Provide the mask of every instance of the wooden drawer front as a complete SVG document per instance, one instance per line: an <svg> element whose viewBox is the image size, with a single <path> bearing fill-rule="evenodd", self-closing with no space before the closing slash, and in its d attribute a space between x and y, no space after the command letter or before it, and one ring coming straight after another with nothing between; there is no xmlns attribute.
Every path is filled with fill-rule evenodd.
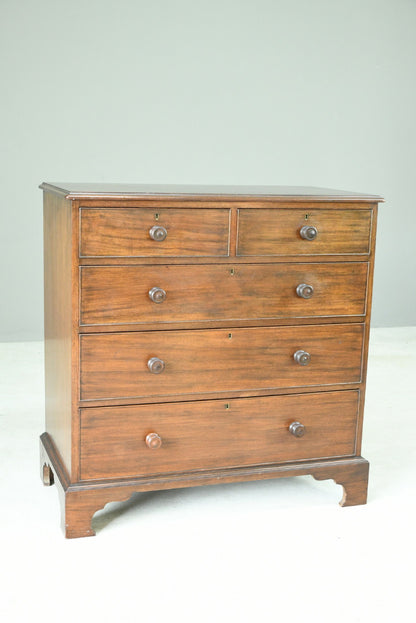
<svg viewBox="0 0 416 623"><path fill-rule="evenodd" d="M81 344L81 400L94 400L190 394L351 383L360 382L363 333L363 324L350 324L346 325L249 328L178 331L151 331L140 333L85 334L80 336ZM294 360L294 353L300 350L308 352L312 356L309 365L301 365ZM148 363L152 358L158 358L164 362L165 368L160 374L150 372Z"/></svg>
<svg viewBox="0 0 416 623"><path fill-rule="evenodd" d="M350 315L364 315L368 263L347 263L327 264L273 264L241 265L231 268L225 265L86 267L81 268L81 325L129 324L252 319L271 318ZM295 289L301 284L313 285L313 295L308 299L300 297ZM161 302L153 302L149 294L155 287L163 290L167 297Z"/></svg>
<svg viewBox="0 0 416 623"><path fill-rule="evenodd" d="M81 230L80 257L128 257L219 256L227 256L229 252L229 209L161 209L155 208L81 208ZM164 228L167 234L164 240L153 240L149 233L154 226Z"/></svg>
<svg viewBox="0 0 416 623"><path fill-rule="evenodd" d="M238 238L237 255L243 256L298 255L354 254L368 254L370 246L371 210L367 209L312 209L309 213L307 209L240 209L238 220ZM305 225L316 227L318 232L315 240L306 240L301 237L300 231Z"/></svg>
<svg viewBox="0 0 416 623"><path fill-rule="evenodd" d="M342 391L311 394L224 400L139 406L91 408L81 410L81 476L82 480L114 478L145 475L271 463L354 454L359 391ZM149 433L157 433L163 444L157 449L148 448L145 441ZM305 426L304 436L297 438L290 433L289 425L297 420Z"/></svg>

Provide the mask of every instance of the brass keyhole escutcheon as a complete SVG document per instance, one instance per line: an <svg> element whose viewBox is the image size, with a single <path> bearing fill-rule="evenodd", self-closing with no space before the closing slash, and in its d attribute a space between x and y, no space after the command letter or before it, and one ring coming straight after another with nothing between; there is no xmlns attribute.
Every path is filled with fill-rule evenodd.
<svg viewBox="0 0 416 623"><path fill-rule="evenodd" d="M155 213L155 215L154 216L156 221L160 220L159 219L159 213Z"/></svg>

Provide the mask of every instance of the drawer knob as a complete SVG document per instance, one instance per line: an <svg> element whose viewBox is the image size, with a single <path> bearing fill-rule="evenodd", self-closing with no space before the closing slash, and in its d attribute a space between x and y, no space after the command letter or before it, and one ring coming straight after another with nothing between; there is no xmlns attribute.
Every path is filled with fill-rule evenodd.
<svg viewBox="0 0 416 623"><path fill-rule="evenodd" d="M302 238L306 240L311 241L315 240L318 234L318 229L314 226L310 226L306 225L301 228L299 233Z"/></svg>
<svg viewBox="0 0 416 623"><path fill-rule="evenodd" d="M299 422L295 421L290 424L289 429L290 433L296 437L303 437L306 431L306 429L304 425Z"/></svg>
<svg viewBox="0 0 416 623"><path fill-rule="evenodd" d="M167 234L167 230L164 227L155 225L150 228L149 232L150 238L151 238L156 241L162 241L166 238Z"/></svg>
<svg viewBox="0 0 416 623"><path fill-rule="evenodd" d="M164 361L157 357L152 357L152 358L148 360L147 364L150 371L154 374L160 374L165 369L165 365Z"/></svg>
<svg viewBox="0 0 416 623"><path fill-rule="evenodd" d="M156 449L160 448L162 444L162 440L160 436L156 433L153 432L148 434L145 439L145 442L148 448L152 449Z"/></svg>
<svg viewBox="0 0 416 623"><path fill-rule="evenodd" d="M309 284L302 283L297 286L296 291L297 295L301 298L307 299L311 298L314 292L314 289L312 285L307 285Z"/></svg>
<svg viewBox="0 0 416 623"><path fill-rule="evenodd" d="M303 350L299 350L295 352L293 356L296 363L300 365L305 366L309 364L311 359L311 355L307 352Z"/></svg>
<svg viewBox="0 0 416 623"><path fill-rule="evenodd" d="M161 288L157 287L153 287L148 293L149 297L153 302L158 303L162 303L166 298L166 291Z"/></svg>

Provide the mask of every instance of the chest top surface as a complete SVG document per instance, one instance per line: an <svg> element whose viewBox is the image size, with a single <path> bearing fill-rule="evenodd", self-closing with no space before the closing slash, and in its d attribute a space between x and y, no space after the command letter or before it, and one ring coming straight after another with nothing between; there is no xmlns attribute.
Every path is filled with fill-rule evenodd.
<svg viewBox="0 0 416 623"><path fill-rule="evenodd" d="M40 185L40 189L62 195L69 199L93 199L142 198L197 198L230 200L235 199L264 199L310 201L348 201L377 202L382 201L381 196L355 192L317 187L295 186L243 185L212 185L172 184L162 185L158 184L84 183L73 183L63 182L49 183L45 182Z"/></svg>

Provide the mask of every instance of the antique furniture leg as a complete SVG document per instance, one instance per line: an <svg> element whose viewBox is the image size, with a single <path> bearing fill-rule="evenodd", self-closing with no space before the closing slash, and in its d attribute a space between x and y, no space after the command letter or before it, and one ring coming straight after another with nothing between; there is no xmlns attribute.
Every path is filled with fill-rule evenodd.
<svg viewBox="0 0 416 623"><path fill-rule="evenodd" d="M367 495L369 468L369 462L361 457L358 457L353 463L339 467L333 466L316 471L312 471L312 474L316 480L332 479L338 484L343 485L343 496L340 502L340 506L349 506L366 504L367 500Z"/></svg>
<svg viewBox="0 0 416 623"><path fill-rule="evenodd" d="M50 486L54 484L54 475L51 467L49 462L49 458L41 440L40 445L40 473L42 482L46 486Z"/></svg>

